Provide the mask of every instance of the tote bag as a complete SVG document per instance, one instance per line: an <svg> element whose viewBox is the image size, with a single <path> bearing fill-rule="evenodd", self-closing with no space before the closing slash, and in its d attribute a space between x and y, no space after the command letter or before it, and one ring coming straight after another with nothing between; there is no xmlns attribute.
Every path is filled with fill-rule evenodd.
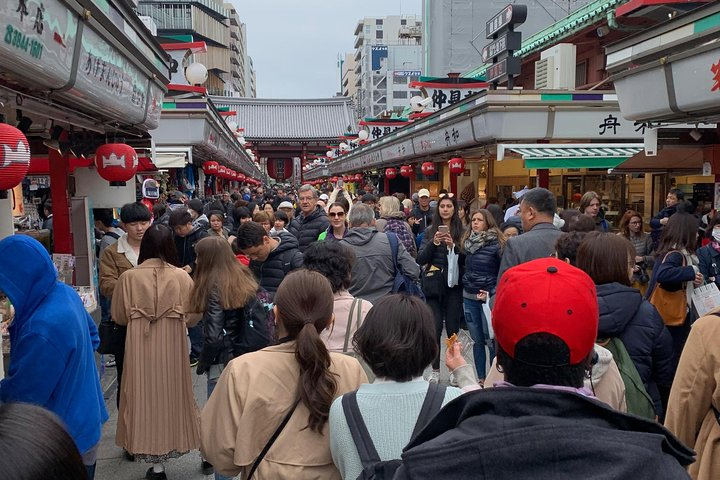
<svg viewBox="0 0 720 480"><path fill-rule="evenodd" d="M685 321L687 310L687 295L684 288L674 292L667 291L657 282L649 301L655 307L662 318L666 326L681 326ZM676 251L671 251L666 254L663 260L664 263L668 255ZM685 257L683 254L683 266L685 266Z"/></svg>

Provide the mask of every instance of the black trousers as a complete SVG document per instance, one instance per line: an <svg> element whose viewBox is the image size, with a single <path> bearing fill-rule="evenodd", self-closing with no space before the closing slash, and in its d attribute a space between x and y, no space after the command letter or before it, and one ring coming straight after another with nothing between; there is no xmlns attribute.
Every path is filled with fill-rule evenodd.
<svg viewBox="0 0 720 480"><path fill-rule="evenodd" d="M127 328L122 326L118 326L117 331L119 334L121 339L118 343L118 349L114 354L116 365L117 382L117 386L116 405L119 411L120 392L122 376L123 372L124 363L125 345L127 332Z"/></svg>
<svg viewBox="0 0 720 480"><path fill-rule="evenodd" d="M438 347L438 353L432 365L435 370L439 369L440 363L440 341L442 334L443 327L444 325L448 338L459 331L460 325L463 318L463 299L462 294L463 290L461 286L450 288L446 287L440 296L427 298L426 302L433 312L435 321L436 339Z"/></svg>

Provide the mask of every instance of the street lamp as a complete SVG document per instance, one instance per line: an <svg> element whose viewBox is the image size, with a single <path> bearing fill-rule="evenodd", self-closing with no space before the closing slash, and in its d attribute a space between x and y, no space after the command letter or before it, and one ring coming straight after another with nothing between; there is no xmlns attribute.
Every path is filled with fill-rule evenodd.
<svg viewBox="0 0 720 480"><path fill-rule="evenodd" d="M208 69L202 64L197 62L189 65L185 70L185 76L190 85L198 85L202 84L206 82L208 77Z"/></svg>

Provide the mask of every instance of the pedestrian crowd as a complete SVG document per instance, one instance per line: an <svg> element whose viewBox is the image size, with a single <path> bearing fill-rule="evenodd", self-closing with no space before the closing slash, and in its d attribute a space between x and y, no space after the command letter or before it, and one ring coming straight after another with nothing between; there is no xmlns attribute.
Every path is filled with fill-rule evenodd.
<svg viewBox="0 0 720 480"><path fill-rule="evenodd" d="M104 367L116 369L118 419L115 441L129 461L148 462L147 479L166 479L165 463L196 449L202 453L201 471L218 479L335 478L513 478L720 479L720 307L698 313L698 300L720 282L720 215L699 218L681 190L669 191L665 207L646 224L639 211L626 210L615 227L605 218L601 196L589 190L580 197L579 208L559 211L554 194L544 188L521 189L504 208L493 198L479 209L442 190L434 201L428 191L380 196L376 192L320 191L305 185L221 193L205 200L174 192L150 210L141 202L122 206L117 223L111 209L95 209L101 317L97 327L72 289L60 282L47 251L35 240L19 235L0 240L0 292L11 301L16 313L10 328L11 357L8 374L0 383L0 469L8 479L94 479L100 433L108 415L99 382L95 351L110 356ZM192 371L207 377L207 402L201 412L192 389ZM449 382L441 379L440 362L450 370Z"/></svg>

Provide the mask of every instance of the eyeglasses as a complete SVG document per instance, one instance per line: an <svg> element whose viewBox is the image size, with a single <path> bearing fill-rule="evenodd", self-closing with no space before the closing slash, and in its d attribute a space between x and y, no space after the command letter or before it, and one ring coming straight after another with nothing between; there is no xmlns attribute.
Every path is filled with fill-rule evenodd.
<svg viewBox="0 0 720 480"><path fill-rule="evenodd" d="M345 213L343 212L331 212L327 214L329 215L327 216L332 217L344 217L345 215Z"/></svg>

